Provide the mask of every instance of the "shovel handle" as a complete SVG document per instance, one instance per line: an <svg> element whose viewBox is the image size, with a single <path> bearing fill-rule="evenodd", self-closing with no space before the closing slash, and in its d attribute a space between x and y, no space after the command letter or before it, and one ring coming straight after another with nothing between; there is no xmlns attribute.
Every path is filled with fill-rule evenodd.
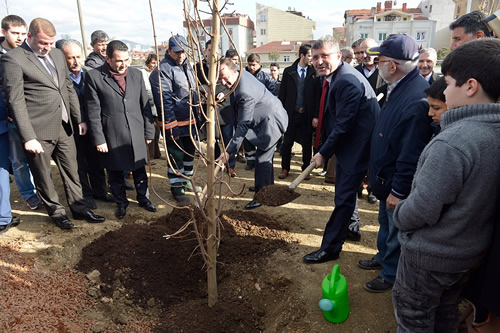
<svg viewBox="0 0 500 333"><path fill-rule="evenodd" d="M313 162L296 178L289 186L290 189L295 190L299 184L303 181L305 177L309 175L312 170L316 167L316 162Z"/></svg>

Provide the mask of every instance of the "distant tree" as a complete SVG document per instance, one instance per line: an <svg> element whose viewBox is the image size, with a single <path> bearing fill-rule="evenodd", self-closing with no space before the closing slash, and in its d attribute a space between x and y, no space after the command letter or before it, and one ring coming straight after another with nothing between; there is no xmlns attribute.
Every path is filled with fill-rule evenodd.
<svg viewBox="0 0 500 333"><path fill-rule="evenodd" d="M443 48L441 49L437 52L437 54L438 60L442 60L452 51L448 48Z"/></svg>
<svg viewBox="0 0 500 333"><path fill-rule="evenodd" d="M274 62L279 60L280 56L279 52L275 51L271 51L273 52L270 52L268 56L269 60L273 61Z"/></svg>

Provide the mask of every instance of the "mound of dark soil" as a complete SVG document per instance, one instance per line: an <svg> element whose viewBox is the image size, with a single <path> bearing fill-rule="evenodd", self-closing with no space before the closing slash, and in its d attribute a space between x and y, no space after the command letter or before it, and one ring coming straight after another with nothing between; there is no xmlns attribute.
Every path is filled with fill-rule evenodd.
<svg viewBox="0 0 500 333"><path fill-rule="evenodd" d="M189 209L176 209L171 213L150 224L142 224L124 225L121 229L109 232L83 249L82 258L76 268L85 273L97 270L101 273L99 289L106 297L114 297L118 291L136 305L146 308L155 304L160 307L159 320L154 331L163 332L257 332L264 329L263 318L266 311L263 304L274 296L263 294L258 286L263 264L267 262L267 257L277 249L285 252L292 240L285 228L271 217L253 212L229 211L221 216L221 236L218 260L218 287L219 301L212 309L207 306L206 272L203 268L203 263L191 225L178 237L167 238L163 236L172 234L191 220L194 215L200 230L206 230L201 214L195 210L192 216ZM271 293L270 287L266 292Z"/></svg>
<svg viewBox="0 0 500 333"><path fill-rule="evenodd" d="M255 199L262 204L268 206L272 206L274 207L283 205L288 203L299 197L301 193L298 193L288 187L288 186L272 184L264 187L256 194Z"/></svg>

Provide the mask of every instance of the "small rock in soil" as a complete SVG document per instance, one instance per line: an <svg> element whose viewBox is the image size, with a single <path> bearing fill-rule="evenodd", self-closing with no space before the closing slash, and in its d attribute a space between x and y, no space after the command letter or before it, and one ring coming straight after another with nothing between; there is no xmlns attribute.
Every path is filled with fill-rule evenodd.
<svg viewBox="0 0 500 333"><path fill-rule="evenodd" d="M87 274L86 273L86 277L91 281L96 284L100 284L100 277L101 273L97 270L94 270Z"/></svg>

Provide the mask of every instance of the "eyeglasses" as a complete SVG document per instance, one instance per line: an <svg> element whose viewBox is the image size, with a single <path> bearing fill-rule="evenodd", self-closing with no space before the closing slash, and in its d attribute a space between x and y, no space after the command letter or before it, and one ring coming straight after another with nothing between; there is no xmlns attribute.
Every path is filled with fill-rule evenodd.
<svg viewBox="0 0 500 333"><path fill-rule="evenodd" d="M323 61L324 60L330 57L333 53L328 53L326 54L314 55L312 58L313 61L317 61L320 57Z"/></svg>

